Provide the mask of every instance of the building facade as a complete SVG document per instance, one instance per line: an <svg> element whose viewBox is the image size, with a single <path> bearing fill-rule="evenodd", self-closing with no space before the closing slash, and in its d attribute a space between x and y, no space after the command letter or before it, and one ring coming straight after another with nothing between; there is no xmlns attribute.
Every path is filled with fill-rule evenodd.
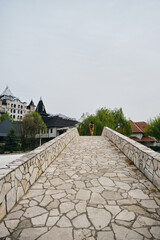
<svg viewBox="0 0 160 240"><path fill-rule="evenodd" d="M22 121L23 117L27 114L33 111L35 111L35 106L32 100L28 106L26 102L22 102L19 98L15 97L7 86L3 93L0 96L0 115L5 114L3 113L7 113L16 121Z"/></svg>
<svg viewBox="0 0 160 240"><path fill-rule="evenodd" d="M41 98L36 108L36 112L38 112L41 116L43 120L47 127L47 132L39 132L37 135L37 137L47 141L48 140L52 139L60 135L65 132L70 128L75 127L78 123L79 122L74 119L72 119L60 114L58 115L52 115L47 113L43 102Z"/></svg>
<svg viewBox="0 0 160 240"><path fill-rule="evenodd" d="M145 130L145 129L147 125L147 123L145 122L134 122L130 120L130 122L132 129L132 134L130 138L146 146L154 146L156 145L156 141L155 139L151 137L146 135Z"/></svg>

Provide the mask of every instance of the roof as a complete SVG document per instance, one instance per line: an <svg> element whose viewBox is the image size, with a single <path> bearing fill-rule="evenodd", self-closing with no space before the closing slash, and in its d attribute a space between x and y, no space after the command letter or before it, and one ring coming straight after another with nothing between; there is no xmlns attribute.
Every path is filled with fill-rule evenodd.
<svg viewBox="0 0 160 240"><path fill-rule="evenodd" d="M143 133L144 132L146 127L148 124L145 122L133 122L131 119L130 121L132 128L132 133Z"/></svg>
<svg viewBox="0 0 160 240"><path fill-rule="evenodd" d="M70 127L74 126L79 122L74 119L69 118L61 114L55 115L51 115L47 113L43 102L41 98L36 108L36 110L41 116L43 120L47 127L47 128L54 127L62 128L66 127Z"/></svg>
<svg viewBox="0 0 160 240"><path fill-rule="evenodd" d="M152 138L147 136L143 136L145 137L142 137L142 139L140 139L136 137L129 137L132 139L138 142L155 142L155 139Z"/></svg>
<svg viewBox="0 0 160 240"><path fill-rule="evenodd" d="M0 96L0 99L4 100L5 99L9 99L12 100L17 98L13 95L13 94L8 87L8 85Z"/></svg>
<svg viewBox="0 0 160 240"><path fill-rule="evenodd" d="M27 107L27 109L30 109L31 106L35 107L33 100L32 99L30 103Z"/></svg>
<svg viewBox="0 0 160 240"><path fill-rule="evenodd" d="M0 124L0 136L4 137L7 136L11 128L14 128L15 131L17 136L20 136L20 132L21 126L20 128L20 123L16 122L18 123L14 123L9 119L8 118L6 119L2 122Z"/></svg>
<svg viewBox="0 0 160 240"><path fill-rule="evenodd" d="M41 98L39 102L38 103L38 104L36 108L36 112L37 112L42 116L47 116L48 114L47 115L46 110L43 102Z"/></svg>
<svg viewBox="0 0 160 240"><path fill-rule="evenodd" d="M58 128L66 127L70 127L75 126L78 122L78 121L70 119L65 119L61 117L57 116L50 116L52 115L44 116L42 114L42 118L44 122L48 128L51 127L60 127Z"/></svg>
<svg viewBox="0 0 160 240"><path fill-rule="evenodd" d="M32 99L29 105L30 106L35 106L33 101Z"/></svg>

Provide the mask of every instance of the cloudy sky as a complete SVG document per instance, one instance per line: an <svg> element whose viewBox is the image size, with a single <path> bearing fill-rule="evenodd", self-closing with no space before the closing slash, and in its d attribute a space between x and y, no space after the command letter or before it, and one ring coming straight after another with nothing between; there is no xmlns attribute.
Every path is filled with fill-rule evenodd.
<svg viewBox="0 0 160 240"><path fill-rule="evenodd" d="M42 0L0 0L0 94L8 86L15 96L19 97L21 101L29 102L32 98L36 105L42 96L47 112L54 114L61 113L68 116L80 119L81 115L86 112L93 113L99 108L104 107L112 109L122 107L126 117L135 121L143 121L157 116L160 112L160 0Z"/></svg>

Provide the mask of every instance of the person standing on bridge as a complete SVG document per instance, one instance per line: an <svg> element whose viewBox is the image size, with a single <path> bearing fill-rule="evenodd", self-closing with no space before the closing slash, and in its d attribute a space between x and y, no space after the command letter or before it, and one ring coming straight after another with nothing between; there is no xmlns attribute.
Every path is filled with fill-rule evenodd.
<svg viewBox="0 0 160 240"><path fill-rule="evenodd" d="M94 128L94 124L92 120L89 125L90 132L91 136L93 136Z"/></svg>

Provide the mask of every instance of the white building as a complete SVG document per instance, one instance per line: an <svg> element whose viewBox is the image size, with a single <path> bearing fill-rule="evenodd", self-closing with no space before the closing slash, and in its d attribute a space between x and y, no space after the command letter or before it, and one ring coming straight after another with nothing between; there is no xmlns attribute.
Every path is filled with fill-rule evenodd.
<svg viewBox="0 0 160 240"><path fill-rule="evenodd" d="M0 115L5 114L3 113L7 113L16 121L21 121L25 115L33 111L35 111L35 106L32 100L31 101L29 105L27 107L27 103L25 102L20 101L20 99L14 96L8 87L9 86L7 86L3 93L0 96Z"/></svg>

